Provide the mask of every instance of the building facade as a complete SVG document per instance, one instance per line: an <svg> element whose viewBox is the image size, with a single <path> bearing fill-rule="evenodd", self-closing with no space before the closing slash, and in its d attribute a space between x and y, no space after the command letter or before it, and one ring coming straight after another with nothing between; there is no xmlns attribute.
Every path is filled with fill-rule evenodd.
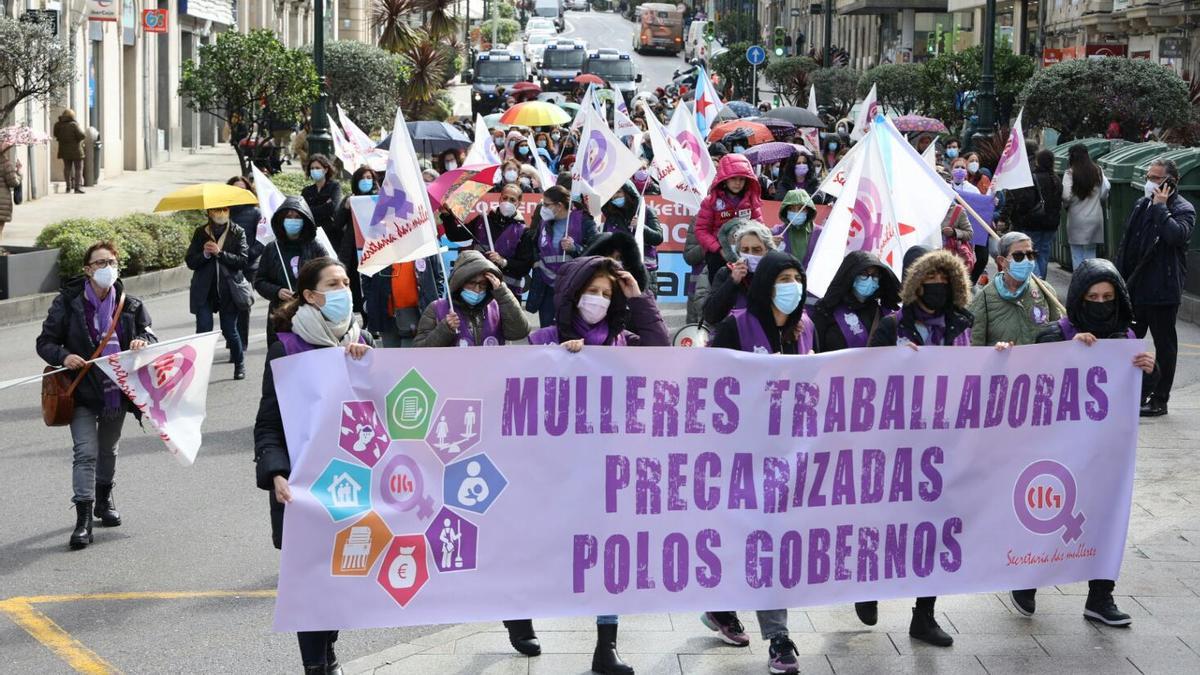
<svg viewBox="0 0 1200 675"><path fill-rule="evenodd" d="M212 43L222 31L264 28L274 31L287 47L297 48L311 43L313 34L312 0L0 0L0 13L18 19L30 10L55 12L59 37L74 46L77 77L62 99L49 105L28 101L17 109L15 120L0 121L0 125L19 124L50 133L62 110L71 107L81 125L99 135L100 150L94 154L89 146L86 173L90 181L114 177L126 171L144 170L180 154L228 141L224 122L210 115L191 111L178 97L179 79L183 61L198 58L201 46ZM16 148L23 167L26 200L48 195L63 180L61 162L56 160L57 146L53 144ZM372 40L366 0L326 0L326 39ZM144 10L160 10L145 19Z"/></svg>

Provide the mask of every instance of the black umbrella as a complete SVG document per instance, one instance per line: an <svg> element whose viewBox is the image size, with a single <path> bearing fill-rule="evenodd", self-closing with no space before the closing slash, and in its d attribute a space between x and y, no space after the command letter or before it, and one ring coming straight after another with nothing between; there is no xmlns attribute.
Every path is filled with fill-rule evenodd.
<svg viewBox="0 0 1200 675"><path fill-rule="evenodd" d="M820 129L825 128L825 125L818 116L805 108L793 106L786 106L773 109L766 113L762 116L784 120L798 127L814 127Z"/></svg>
<svg viewBox="0 0 1200 675"><path fill-rule="evenodd" d="M406 122L409 134L413 142L414 149L423 154L431 155L439 154L448 150L456 150L470 147L472 142L462 131L444 122L428 121ZM391 137L390 134L375 147L382 149L389 149Z"/></svg>

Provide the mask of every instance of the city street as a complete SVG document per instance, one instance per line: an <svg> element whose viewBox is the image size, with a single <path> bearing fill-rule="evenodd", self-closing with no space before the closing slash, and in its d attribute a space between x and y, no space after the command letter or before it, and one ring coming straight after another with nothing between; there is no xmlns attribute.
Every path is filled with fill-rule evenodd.
<svg viewBox="0 0 1200 675"><path fill-rule="evenodd" d="M75 515L71 499L72 439L66 427L49 428L42 424L38 385L0 390L0 514L0 673L299 673L296 635L271 631L280 555L272 546L267 493L256 487L253 432L266 355L266 302L255 296L245 381L237 381L220 341L209 384L202 446L194 466L180 467L156 435L127 416L117 464L115 501L124 521L120 528L95 527L95 542L82 551L67 550ZM876 626L861 625L849 605L793 609L788 620L802 673L1083 673L1200 673L1200 402L1200 325L1179 322L1179 363L1169 415L1141 421L1132 512L1116 602L1134 618L1131 629L1102 627L1081 617L1087 582L1041 588L1035 617L1023 617L1013 608L1007 590L941 598L936 617L956 641L951 649L937 649L909 638L912 599L883 601ZM336 646L346 673L509 673L559 675L588 672L596 634L593 616L571 616L537 621L545 655L530 659L514 653L500 622L343 631ZM725 645L691 613L622 615L620 651L640 675L762 674L768 651L753 612L741 613L752 643L742 650ZM130 211L148 211L163 193L190 182L223 180L238 170L230 147L218 144L142 173L131 172L89 190L86 198L59 193L20 208L4 243L32 244L42 227L67 217L118 216ZM568 11L562 37L586 40L589 48L612 47L630 53L646 92L666 84L685 63L678 55L639 55L630 48L635 25L617 13ZM33 350L41 323L0 325L0 382L35 375L46 365ZM161 341L196 332L186 289L143 298ZM671 334L684 325L683 304L660 307ZM1063 297L1071 276L1054 264L1047 278ZM456 105L470 107L468 87L455 89ZM1033 426L1027 444L1043 442ZM421 350L408 350L415 364Z"/></svg>

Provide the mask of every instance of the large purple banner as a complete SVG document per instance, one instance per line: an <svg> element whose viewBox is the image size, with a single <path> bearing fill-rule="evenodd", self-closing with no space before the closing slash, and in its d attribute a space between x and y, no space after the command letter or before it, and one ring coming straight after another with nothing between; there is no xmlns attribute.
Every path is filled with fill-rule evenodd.
<svg viewBox="0 0 1200 675"><path fill-rule="evenodd" d="M800 357L755 355L723 350L588 348L573 355L558 347L373 350L360 362L338 349L317 350L274 362L274 375L294 466L290 479L294 501L287 506L275 628L290 632L571 615L788 607L1023 588L1118 576L1128 523L1136 442L1140 373L1130 363L1139 346L1132 340L1019 347L1002 354L988 348L867 349Z"/></svg>

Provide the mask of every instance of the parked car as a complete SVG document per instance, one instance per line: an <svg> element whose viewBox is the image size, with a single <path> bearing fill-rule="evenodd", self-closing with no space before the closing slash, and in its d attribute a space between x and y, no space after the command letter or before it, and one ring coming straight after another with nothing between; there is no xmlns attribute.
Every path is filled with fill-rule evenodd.
<svg viewBox="0 0 1200 675"><path fill-rule="evenodd" d="M546 33L536 33L529 36L525 44L524 49L526 60L531 64L538 64L542 59L542 54L548 44L555 40L554 34Z"/></svg>
<svg viewBox="0 0 1200 675"><path fill-rule="evenodd" d="M527 21L524 32L526 37L536 33L543 33L556 34L558 30L554 20L550 18L536 17L532 17Z"/></svg>
<svg viewBox="0 0 1200 675"><path fill-rule="evenodd" d="M566 0L565 5L567 9L577 11L591 11L590 0Z"/></svg>

